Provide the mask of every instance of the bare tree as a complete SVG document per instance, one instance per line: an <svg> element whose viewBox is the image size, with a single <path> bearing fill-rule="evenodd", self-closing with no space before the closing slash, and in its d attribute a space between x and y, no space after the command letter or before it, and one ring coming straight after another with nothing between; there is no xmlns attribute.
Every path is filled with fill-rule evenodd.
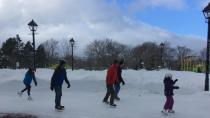
<svg viewBox="0 0 210 118"><path fill-rule="evenodd" d="M177 54L179 65L180 70L182 65L182 64L184 60L190 56L194 55L192 54L192 50L184 46L177 46Z"/></svg>
<svg viewBox="0 0 210 118"><path fill-rule="evenodd" d="M109 66L114 59L122 58L124 54L123 53L126 48L126 46L117 42L113 41L110 39L107 39L103 40L95 40L86 47L85 53L88 58L89 64L90 62L92 66L96 68L105 68Z"/></svg>
<svg viewBox="0 0 210 118"><path fill-rule="evenodd" d="M161 58L160 54L160 50L159 46L155 43L151 42L147 42L140 45L139 45L134 48L133 49L133 54L134 62L136 63L134 63L136 67L135 68L137 69L142 66L142 62L144 63L144 67L149 70L158 68L159 65L160 67L160 61L161 63L160 56Z"/></svg>
<svg viewBox="0 0 210 118"><path fill-rule="evenodd" d="M206 59L206 50L207 52L206 48L205 48L201 50L199 56L201 60L201 61L205 61Z"/></svg>
<svg viewBox="0 0 210 118"><path fill-rule="evenodd" d="M173 64L175 64L177 59L178 59L177 56L177 50L176 49L171 47L170 43L166 41L165 43L164 41L164 45L163 56L164 66L169 69L173 69L175 65Z"/></svg>
<svg viewBox="0 0 210 118"><path fill-rule="evenodd" d="M57 62L57 58L59 57L58 44L59 42L58 41L54 39L49 39L51 40L48 40L43 43L46 53L48 61L49 64L53 64Z"/></svg>
<svg viewBox="0 0 210 118"><path fill-rule="evenodd" d="M62 39L64 40L61 40L59 44L60 44L61 52L61 56L65 58L66 57L70 56L71 54L71 46L69 42L70 41L66 39Z"/></svg>

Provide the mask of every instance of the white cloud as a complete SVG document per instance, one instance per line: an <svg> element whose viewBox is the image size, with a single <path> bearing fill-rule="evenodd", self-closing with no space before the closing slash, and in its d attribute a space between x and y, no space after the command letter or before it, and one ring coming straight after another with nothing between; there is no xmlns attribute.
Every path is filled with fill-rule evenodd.
<svg viewBox="0 0 210 118"><path fill-rule="evenodd" d="M1 0L0 2L0 8L4 7L3 6L3 2Z"/></svg>
<svg viewBox="0 0 210 118"><path fill-rule="evenodd" d="M163 7L169 9L174 9L178 10L184 8L186 6L185 3L186 0L123 0L127 3L123 6L127 6L130 11L134 11L143 10L147 8ZM122 0L116 0L120 2Z"/></svg>
<svg viewBox="0 0 210 118"><path fill-rule="evenodd" d="M200 7L203 8L208 5L208 4L210 1L208 0L203 0L199 1L200 3Z"/></svg>
<svg viewBox="0 0 210 118"><path fill-rule="evenodd" d="M81 54L83 48L91 41L95 39L111 38L125 44L134 45L147 41L152 41L159 42L167 40L171 42L173 46L174 45L185 45L194 49L199 49L205 46L203 41L199 39L201 38L182 36L178 36L174 34L157 27L151 26L145 23L135 21L130 18L120 11L117 6L112 4L108 4L104 1L100 0L0 0L0 28L0 38L1 42L5 41L7 37L14 36L19 33L24 41L31 40L30 32L27 26L28 22L33 18L37 23L39 25L36 37L38 43L44 42L46 40L52 38L59 40L66 38L74 37L77 43L77 52ZM139 3L143 3L147 5L151 4L154 6L163 6L176 8L180 8L184 5L183 1L179 0L149 0L144 3L143 0L135 0Z"/></svg>

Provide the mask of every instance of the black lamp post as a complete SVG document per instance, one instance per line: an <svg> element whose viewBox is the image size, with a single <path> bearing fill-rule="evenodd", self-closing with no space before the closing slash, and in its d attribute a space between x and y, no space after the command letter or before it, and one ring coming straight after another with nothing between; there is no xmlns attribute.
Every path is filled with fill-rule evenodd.
<svg viewBox="0 0 210 118"><path fill-rule="evenodd" d="M71 37L70 42L72 50L72 72L74 68L73 61L73 47L75 43L74 39L72 38Z"/></svg>
<svg viewBox="0 0 210 118"><path fill-rule="evenodd" d="M209 50L210 46L209 48L210 38L210 28L209 30L210 26L210 21L209 23L210 15L210 3L202 10L204 11L202 11L204 15L206 20L207 20L208 26L208 31L207 44L206 59L206 66L205 64L206 68L205 83L205 88L204 89L205 91L209 91Z"/></svg>
<svg viewBox="0 0 210 118"><path fill-rule="evenodd" d="M28 23L29 28L32 32L33 44L32 43L33 47L33 53L34 61L33 59L34 65L33 63L33 68L36 69L36 63L35 58L36 60L35 47L35 31L36 31L38 26L34 20L32 19L33 20Z"/></svg>
<svg viewBox="0 0 210 118"><path fill-rule="evenodd" d="M162 69L164 65L163 62L163 50L165 45L166 44L162 43L160 45L161 58L161 65Z"/></svg>

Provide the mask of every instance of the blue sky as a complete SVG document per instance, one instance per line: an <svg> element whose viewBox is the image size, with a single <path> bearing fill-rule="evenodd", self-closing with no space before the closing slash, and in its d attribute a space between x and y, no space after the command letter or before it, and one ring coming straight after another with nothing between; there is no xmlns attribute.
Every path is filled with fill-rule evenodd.
<svg viewBox="0 0 210 118"><path fill-rule="evenodd" d="M140 20L147 23L151 25L154 25L168 30L177 34L184 35L189 35L204 36L205 34L206 26L205 21L200 9L192 8L186 8L183 10L177 10L179 11L174 10L170 10L163 8L158 8L158 10L156 9L145 10L145 11L135 13L134 17L135 17L136 20Z"/></svg>
<svg viewBox="0 0 210 118"><path fill-rule="evenodd" d="M202 13L203 6L202 5L207 2L206 1L198 0L182 0L184 1L184 5L182 8L176 9L165 7L160 6L158 7L151 7L135 11L131 13L131 15L135 20L140 21L162 28L179 35L192 35L200 37L206 37L207 23L206 25L204 17ZM117 2L116 2L120 8L123 12L129 12L127 7L131 4L133 0L117 0ZM108 0L106 1L110 2L113 0Z"/></svg>

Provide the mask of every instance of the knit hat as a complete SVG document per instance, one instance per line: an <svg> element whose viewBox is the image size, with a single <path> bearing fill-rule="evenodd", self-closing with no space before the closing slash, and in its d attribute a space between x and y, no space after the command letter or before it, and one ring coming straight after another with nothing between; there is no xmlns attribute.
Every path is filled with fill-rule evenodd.
<svg viewBox="0 0 210 118"><path fill-rule="evenodd" d="M59 60L59 65L62 65L66 63L66 61L64 60Z"/></svg>
<svg viewBox="0 0 210 118"><path fill-rule="evenodd" d="M114 59L113 62L113 64L117 64L118 62L118 60Z"/></svg>
<svg viewBox="0 0 210 118"><path fill-rule="evenodd" d="M124 64L124 60L122 60L119 62L119 66L120 65Z"/></svg>
<svg viewBox="0 0 210 118"><path fill-rule="evenodd" d="M167 77L172 78L172 74L170 73L166 73L165 75L166 79Z"/></svg>

